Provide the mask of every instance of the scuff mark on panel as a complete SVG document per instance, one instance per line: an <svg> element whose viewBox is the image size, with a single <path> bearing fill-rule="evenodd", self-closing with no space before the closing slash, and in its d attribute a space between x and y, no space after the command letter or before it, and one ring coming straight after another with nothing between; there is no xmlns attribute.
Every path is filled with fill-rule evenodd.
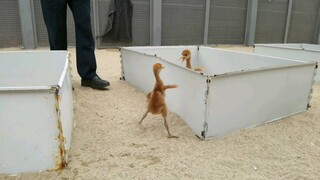
<svg viewBox="0 0 320 180"><path fill-rule="evenodd" d="M317 75L318 61L315 66L314 75L313 79L314 79L312 83L311 90L310 88L310 93L308 99L307 110L311 108L311 101L313 93L314 84L316 83L315 79Z"/></svg>
<svg viewBox="0 0 320 180"><path fill-rule="evenodd" d="M125 80L124 65L123 62L122 54L122 50L120 47L119 49L120 53L120 57L121 71L121 75L120 80L126 81Z"/></svg>
<svg viewBox="0 0 320 180"><path fill-rule="evenodd" d="M55 170L60 170L66 167L67 164L66 159L66 158L65 139L63 135L63 132L61 118L60 104L61 96L59 92L60 88L61 87L54 87L55 93L54 91L56 104L55 108L57 117L58 130L58 134L57 139L59 142L59 150L58 154L56 158L56 165Z"/></svg>
<svg viewBox="0 0 320 180"><path fill-rule="evenodd" d="M207 117L209 116L209 92L210 88L211 80L210 76L207 76L206 80L207 88L205 92L204 98L205 110L205 120L203 124L203 131L201 131L201 139L205 140L206 139L206 135L208 131Z"/></svg>

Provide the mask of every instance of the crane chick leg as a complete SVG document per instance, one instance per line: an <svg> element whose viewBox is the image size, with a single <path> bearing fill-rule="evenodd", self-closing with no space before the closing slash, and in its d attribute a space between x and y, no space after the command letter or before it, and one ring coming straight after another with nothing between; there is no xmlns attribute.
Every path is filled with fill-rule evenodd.
<svg viewBox="0 0 320 180"><path fill-rule="evenodd" d="M168 133L168 138L178 138L178 136L175 136L171 135L170 130L169 132L169 127L166 119L167 115L167 110L165 109L164 111L163 109L162 116L164 120L164 125Z"/></svg>
<svg viewBox="0 0 320 180"><path fill-rule="evenodd" d="M146 111L143 116L139 123L140 124L141 124L143 120L144 120L147 115L149 111Z"/></svg>

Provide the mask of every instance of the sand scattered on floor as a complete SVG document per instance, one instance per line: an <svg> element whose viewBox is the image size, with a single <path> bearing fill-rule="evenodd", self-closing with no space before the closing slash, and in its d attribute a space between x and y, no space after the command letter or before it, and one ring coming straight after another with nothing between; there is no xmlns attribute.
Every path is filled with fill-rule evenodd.
<svg viewBox="0 0 320 180"><path fill-rule="evenodd" d="M146 95L140 92L126 82L119 80L121 70L120 55L118 49L96 50L98 66L98 73L101 77L110 81L112 86L106 91L99 91L86 88L80 86L80 78L76 72L75 65L75 48L69 48L72 55L73 81L75 89L74 118L75 125L70 153L70 162L66 169L59 171L54 171L37 173L21 174L12 176L0 175L0 179L17 179L22 180L47 179L167 179L298 179L320 179L320 84L315 85L311 103L312 107L306 112L269 124L236 132L223 137L205 141L199 140L179 116L173 113L169 113L168 118L172 133L181 137L177 139L168 139L160 116L148 116L141 127L137 125L146 107ZM226 46L214 46L220 48L252 52L252 47Z"/></svg>

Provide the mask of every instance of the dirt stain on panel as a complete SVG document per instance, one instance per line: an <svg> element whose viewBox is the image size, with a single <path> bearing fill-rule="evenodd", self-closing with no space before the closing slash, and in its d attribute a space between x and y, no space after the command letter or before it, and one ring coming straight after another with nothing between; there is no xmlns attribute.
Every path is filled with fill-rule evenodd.
<svg viewBox="0 0 320 180"><path fill-rule="evenodd" d="M66 159L65 139L63 135L63 132L61 118L60 103L61 97L59 93L59 87L55 88L55 100L56 104L55 108L57 117L58 131L58 135L56 139L59 141L59 150L58 154L56 158L56 165L55 169L58 170L64 169L65 168L67 164Z"/></svg>

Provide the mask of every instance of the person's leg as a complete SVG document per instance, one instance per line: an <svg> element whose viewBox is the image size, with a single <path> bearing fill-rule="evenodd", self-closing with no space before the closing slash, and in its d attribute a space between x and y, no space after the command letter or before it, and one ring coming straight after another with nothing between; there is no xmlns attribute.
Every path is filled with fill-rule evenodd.
<svg viewBox="0 0 320 180"><path fill-rule="evenodd" d="M97 70L96 60L94 52L95 48L94 40L93 38L91 25L90 6L90 0L68 0L68 4L73 14L74 19L75 23L76 39L76 51L77 65L78 73L80 74L81 78L87 80L91 79L96 76L96 68Z"/></svg>
<svg viewBox="0 0 320 180"><path fill-rule="evenodd" d="M44 19L47 29L49 38L50 48L52 50L67 50L67 35L66 20L66 16L67 0L41 0L42 11L43 13Z"/></svg>
<svg viewBox="0 0 320 180"><path fill-rule="evenodd" d="M97 68L95 54L94 55L95 46L93 37L92 33L91 22L90 10L91 10L90 4L90 0L68 0L68 4L73 14L74 19L75 23L76 37L76 47L77 69L82 79L80 84L83 86L91 87L95 89L103 89L111 84L109 82L101 79L97 76L96 71Z"/></svg>

